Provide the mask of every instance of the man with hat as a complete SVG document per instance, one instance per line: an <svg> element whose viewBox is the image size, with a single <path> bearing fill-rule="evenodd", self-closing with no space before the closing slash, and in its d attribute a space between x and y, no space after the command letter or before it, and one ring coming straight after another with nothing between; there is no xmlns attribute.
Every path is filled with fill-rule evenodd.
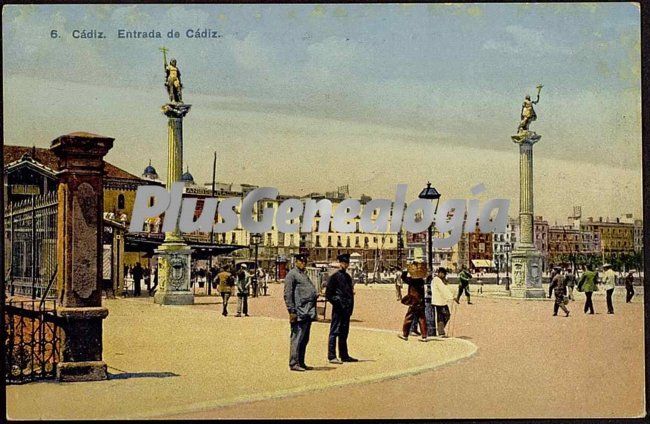
<svg viewBox="0 0 650 424"><path fill-rule="evenodd" d="M611 264L607 263L603 265L604 272L603 273L603 279L604 287L606 291L606 297L608 314L614 314L614 310L613 305L612 298L615 287L616 281L616 275L613 269Z"/></svg>
<svg viewBox="0 0 650 424"><path fill-rule="evenodd" d="M347 338L349 333L350 319L353 311L354 303L354 296L352 278L346 271L349 266L350 259L350 255L346 253L337 256L340 268L338 271L331 275L328 281L325 295L327 300L333 305L328 347L328 359L330 363L336 364L340 364L344 362L356 362L359 361L348 354ZM337 337L338 341L340 360L336 355L336 347Z"/></svg>
<svg viewBox="0 0 650 424"><path fill-rule="evenodd" d="M295 254L295 267L285 276L284 299L289 315L289 319L291 327L290 346L290 357L289 366L292 371L302 371L313 369L305 364L305 359L306 347L309 341L311 325L311 322L317 319L316 300L317 302L318 293L314 285L305 272L307 258L306 254Z"/></svg>
<svg viewBox="0 0 650 424"><path fill-rule="evenodd" d="M446 280L447 270L443 267L439 267L435 276L431 281L431 302L435 309L436 313L437 335L444 338L448 337L445 332L445 328L450 319L449 303L455 299L452 291L448 288Z"/></svg>

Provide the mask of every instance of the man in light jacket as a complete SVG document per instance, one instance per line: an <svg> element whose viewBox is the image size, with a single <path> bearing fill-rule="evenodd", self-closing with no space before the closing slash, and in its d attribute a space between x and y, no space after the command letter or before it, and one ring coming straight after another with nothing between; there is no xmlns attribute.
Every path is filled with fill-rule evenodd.
<svg viewBox="0 0 650 424"><path fill-rule="evenodd" d="M449 303L455 300L453 293L446 284L446 280L447 270L443 267L439 267L436 274L431 281L432 305L435 307L436 313L437 333L439 337L448 337L445 332L445 327L450 319Z"/></svg>
<svg viewBox="0 0 650 424"><path fill-rule="evenodd" d="M606 291L606 297L608 314L614 314L614 310L613 305L612 298L615 287L616 281L616 275L613 269L611 264L607 263L603 265L604 270L603 275L603 279L604 287Z"/></svg>

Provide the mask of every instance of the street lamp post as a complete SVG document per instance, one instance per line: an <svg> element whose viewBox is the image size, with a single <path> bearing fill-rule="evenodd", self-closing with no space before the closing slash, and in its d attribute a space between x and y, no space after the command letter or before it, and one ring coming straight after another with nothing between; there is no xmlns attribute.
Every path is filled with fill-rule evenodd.
<svg viewBox="0 0 650 424"><path fill-rule="evenodd" d="M495 258L496 272L496 284L499 285L499 268L501 263L498 254Z"/></svg>
<svg viewBox="0 0 650 424"><path fill-rule="evenodd" d="M506 292L510 290L509 269L509 255L512 246L510 242L506 242L504 246L505 253L506 257L506 288L505 286Z"/></svg>
<svg viewBox="0 0 650 424"><path fill-rule="evenodd" d="M253 297L257 297L258 283L257 279L258 273L258 250L260 242L261 242L262 234L258 233L252 233L251 236L251 242L255 247L255 269L253 277Z"/></svg>
<svg viewBox="0 0 650 424"><path fill-rule="evenodd" d="M436 204L434 214L434 219L437 212L438 206L441 195L434 187L431 187L431 183L427 181L427 185L421 192L418 196L418 198L432 200L436 200ZM433 226L433 220L428 229L428 264L429 272L433 272L433 255L432 248Z"/></svg>

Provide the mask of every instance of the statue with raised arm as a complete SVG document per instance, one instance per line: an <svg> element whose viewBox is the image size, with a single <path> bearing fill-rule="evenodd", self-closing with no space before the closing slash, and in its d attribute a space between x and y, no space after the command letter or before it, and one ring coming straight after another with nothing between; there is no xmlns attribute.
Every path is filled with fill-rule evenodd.
<svg viewBox="0 0 650 424"><path fill-rule="evenodd" d="M172 58L167 65L166 54L167 50L164 46L160 49L163 53L164 67L166 74L164 86L166 86L171 103L183 103L182 98L182 90L183 86L181 82L181 75L176 60Z"/></svg>
<svg viewBox="0 0 650 424"><path fill-rule="evenodd" d="M522 106L521 112L520 123L517 130L518 134L525 131L529 131L529 126L531 122L536 120L537 116L534 109L533 105L535 105L539 102L542 85L537 85L537 97L535 101L531 101L530 95L526 95L525 99Z"/></svg>

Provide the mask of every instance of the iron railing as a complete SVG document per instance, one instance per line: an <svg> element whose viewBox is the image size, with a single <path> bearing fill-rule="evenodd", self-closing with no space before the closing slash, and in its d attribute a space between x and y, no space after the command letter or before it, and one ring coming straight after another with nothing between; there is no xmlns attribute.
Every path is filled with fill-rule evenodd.
<svg viewBox="0 0 650 424"><path fill-rule="evenodd" d="M61 318L56 315L56 301L31 300L27 301L8 300L4 308L5 332L5 380L7 384L17 384L56 377L56 366L60 359Z"/></svg>
<svg viewBox="0 0 650 424"><path fill-rule="evenodd" d="M5 210L4 234L5 276L7 276L5 287L11 296L27 296L33 299L41 298L45 295L49 298L56 298L56 289L46 290L51 281L56 269L57 197L57 192L52 192L9 204Z"/></svg>

